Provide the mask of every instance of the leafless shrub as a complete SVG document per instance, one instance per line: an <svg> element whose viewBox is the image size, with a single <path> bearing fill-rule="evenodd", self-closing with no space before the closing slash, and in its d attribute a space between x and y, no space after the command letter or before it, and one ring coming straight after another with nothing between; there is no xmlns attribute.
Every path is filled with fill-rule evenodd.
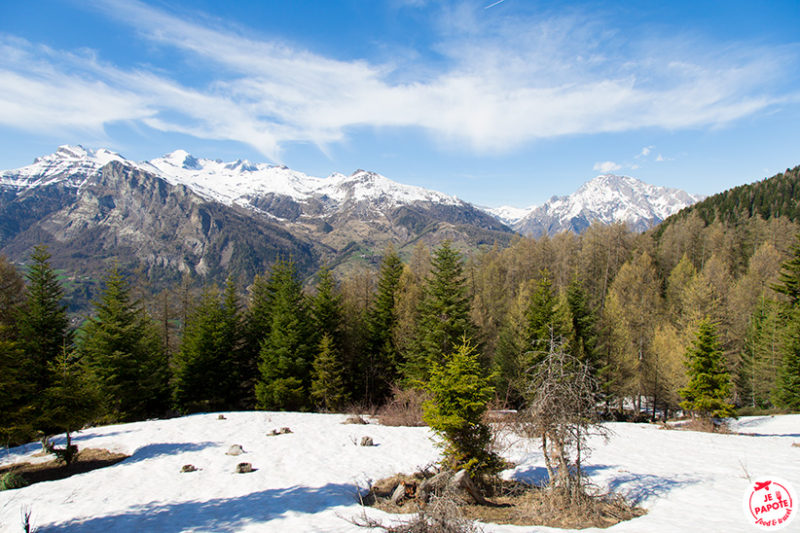
<svg viewBox="0 0 800 533"><path fill-rule="evenodd" d="M438 497L432 497L429 503L423 507L410 519L397 524L386 524L381 521L367 516L364 510L361 516L349 521L360 527L380 530L389 533L480 533L484 531L472 521L464 517L455 498L451 495L446 494Z"/></svg>
<svg viewBox="0 0 800 533"><path fill-rule="evenodd" d="M32 511L28 506L24 506L20 508L21 522L21 526L24 533L34 533L39 530L34 524L32 520Z"/></svg>
<svg viewBox="0 0 800 533"><path fill-rule="evenodd" d="M396 386L392 386L392 399L386 404L379 409L377 415L379 423L386 426L425 426L423 419L423 410L422 405L428 398L428 394L423 391L415 389L402 389Z"/></svg>
<svg viewBox="0 0 800 533"><path fill-rule="evenodd" d="M529 437L541 439L541 445L551 487L579 499L583 495L582 482L582 463L589 451L586 445L587 437L592 433L606 435L607 431L601 424L596 414L596 383L590 372L589 366L563 350L561 345L551 340L549 352L538 355L539 362L531 370L523 391L528 405L521 413L519 419L521 431Z"/></svg>

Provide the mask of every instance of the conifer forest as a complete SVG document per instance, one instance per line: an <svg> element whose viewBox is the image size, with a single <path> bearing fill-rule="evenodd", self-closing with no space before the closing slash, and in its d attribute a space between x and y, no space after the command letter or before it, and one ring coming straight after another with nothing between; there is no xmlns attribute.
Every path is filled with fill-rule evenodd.
<svg viewBox="0 0 800 533"><path fill-rule="evenodd" d="M158 293L149 292L145 282L111 263L89 310L81 316L68 316L63 287L44 246L36 246L23 270L0 258L0 427L4 443L21 443L35 435L77 430L86 424L136 420L203 411L260 409L335 412L381 406L400 391L429 390L444 379L444 362L457 355L484 380L476 395L496 408L523 408L530 375L555 348L587 366L597 387L597 412L608 419L659 419L680 411L712 416L800 409L800 241L798 224L782 216L705 220L696 213L685 213L654 231L634 234L623 225L593 225L583 234L564 233L535 239L519 237L507 247L460 250L447 241L431 247L421 244L404 256L387 248L378 269L365 266L340 276L324 266L311 279L301 279L289 256L249 281L230 277L222 287L191 278Z"/></svg>

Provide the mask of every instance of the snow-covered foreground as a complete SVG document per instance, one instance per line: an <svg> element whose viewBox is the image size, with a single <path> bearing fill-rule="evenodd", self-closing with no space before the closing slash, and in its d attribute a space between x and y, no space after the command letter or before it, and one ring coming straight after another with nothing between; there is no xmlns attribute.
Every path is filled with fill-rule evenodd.
<svg viewBox="0 0 800 533"><path fill-rule="evenodd" d="M409 472L437 461L438 453L426 428L404 428L342 424L344 415L250 412L233 412L220 421L217 414L202 414L181 418L95 428L81 432L74 441L81 447L103 448L132 455L117 465L62 480L36 484L22 489L0 492L0 531L20 531L20 509L29 509L41 533L82 532L178 532L182 531L319 532L363 531L346 520L361 513L356 496L358 487L398 472ZM628 494L649 510L647 515L603 531L625 532L754 531L744 520L741 501L748 486L747 476L778 475L800 489L800 448L791 445L800 441L800 415L743 418L733 424L733 429L750 435L721 435L662 429L646 424L608 424L613 433L607 442L595 439L587 470L596 484ZM505 474L530 481L545 476L543 459L534 442L511 441L504 456L520 465ZM0 465L30 457L40 446L30 445L9 450L0 460ZM484 525L486 532L561 531L548 528ZM250 462L257 471L246 474L233 473L238 462ZM232 444L240 444L246 453L239 456L225 455ZM266 436L271 430L290 426L292 434ZM359 447L361 436L373 437L375 447ZM191 463L200 469L194 473L180 473L182 465ZM369 515L386 519L390 516L370 508ZM800 531L799 518L785 531Z"/></svg>

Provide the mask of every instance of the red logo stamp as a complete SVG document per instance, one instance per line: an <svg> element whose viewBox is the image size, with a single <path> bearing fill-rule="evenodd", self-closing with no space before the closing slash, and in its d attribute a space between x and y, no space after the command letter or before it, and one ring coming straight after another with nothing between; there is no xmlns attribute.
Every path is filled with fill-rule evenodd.
<svg viewBox="0 0 800 533"><path fill-rule="evenodd" d="M794 518L797 513L797 507L796 494L790 484L782 479L774 477L764 477L753 480L745 492L744 502L744 511L748 521L753 525L765 530L777 530L786 527Z"/></svg>

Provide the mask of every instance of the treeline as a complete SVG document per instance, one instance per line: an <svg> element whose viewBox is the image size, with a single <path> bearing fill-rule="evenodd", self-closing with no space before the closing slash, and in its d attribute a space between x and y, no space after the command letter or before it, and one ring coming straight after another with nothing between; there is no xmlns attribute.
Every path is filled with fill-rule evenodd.
<svg viewBox="0 0 800 533"><path fill-rule="evenodd" d="M310 288L304 286L290 260L279 261L243 288L230 278L224 287L193 288L188 282L150 298L135 297L139 292L115 266L110 267L90 317L74 330L69 327L61 289L43 247L35 250L24 278L9 263L0 260L0 410L6 440L18 441L38 431L74 430L88 421L126 421L177 413L236 409L341 410L353 405L376 406L389 400L395 388L421 388L458 347L473 346L499 406L521 407L529 375L553 349L572 355L591 370L608 416L641 413L656 414L703 404L703 373L713 372L719 414L728 406L800 410L800 241L793 241L799 226L783 217L706 222L694 214L675 221L660 233L634 234L621 225L593 225L583 234L518 240L505 248L495 247L464 255L446 242L433 249L418 245L405 263L393 249L385 252L379 271L360 270L338 281L327 267L320 270Z"/></svg>
<svg viewBox="0 0 800 533"><path fill-rule="evenodd" d="M667 221L683 218L695 213L707 224L719 219L728 223L756 216L765 219L776 217L785 217L795 222L800 220L800 165L764 180L750 184L742 185L712 196L685 209Z"/></svg>

